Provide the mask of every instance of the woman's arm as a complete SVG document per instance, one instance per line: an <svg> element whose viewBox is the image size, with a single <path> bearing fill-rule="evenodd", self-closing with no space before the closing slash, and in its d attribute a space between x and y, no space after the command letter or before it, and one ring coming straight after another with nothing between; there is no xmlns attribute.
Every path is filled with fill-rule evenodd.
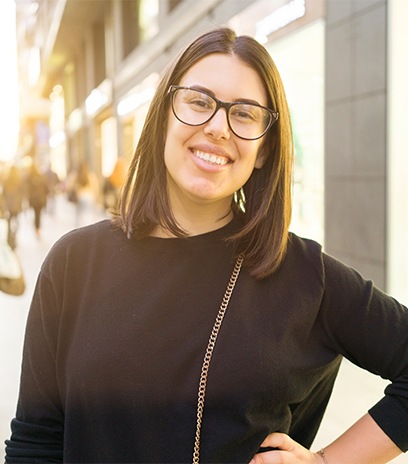
<svg viewBox="0 0 408 464"><path fill-rule="evenodd" d="M324 458L317 453L313 453L283 433L271 433L260 446L280 449L257 454L254 458L253 464L301 464L385 464L408 449L408 309L376 288L353 270L325 254L324 261L325 290L320 312L321 323L327 338L325 343L333 352L341 354L358 366L392 381L385 390L385 396L365 415L337 439L324 449Z"/></svg>
<svg viewBox="0 0 408 464"><path fill-rule="evenodd" d="M57 305L54 292L49 280L42 271L39 277L32 301L27 323L25 339L20 387L16 416L11 423L11 437L6 442L6 463L51 462L62 462L63 448L63 425L64 419L55 370L56 349L58 333L58 319L55 309Z"/></svg>
<svg viewBox="0 0 408 464"><path fill-rule="evenodd" d="M402 452L382 430L368 413L366 414L352 426L343 434L325 449L326 460L328 464L381 464L386 463L398 456Z"/></svg>
<svg viewBox="0 0 408 464"><path fill-rule="evenodd" d="M287 435L280 433L273 433L267 437L261 445L261 447L268 447L279 448L279 450L266 452L255 455L250 464L277 464L281 463L290 464L383 464L387 463L402 453L401 451L383 431L376 423L369 414L366 414L343 434L331 444L324 449L324 459L321 455L310 451L294 441Z"/></svg>

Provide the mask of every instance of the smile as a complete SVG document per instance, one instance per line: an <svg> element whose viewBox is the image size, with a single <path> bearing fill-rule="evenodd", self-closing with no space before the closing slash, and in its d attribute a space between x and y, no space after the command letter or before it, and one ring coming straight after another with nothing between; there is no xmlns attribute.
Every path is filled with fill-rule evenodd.
<svg viewBox="0 0 408 464"><path fill-rule="evenodd" d="M196 150L194 153L198 158L215 165L225 165L229 162L228 161L225 157L218 156L214 154L211 154L204 152Z"/></svg>

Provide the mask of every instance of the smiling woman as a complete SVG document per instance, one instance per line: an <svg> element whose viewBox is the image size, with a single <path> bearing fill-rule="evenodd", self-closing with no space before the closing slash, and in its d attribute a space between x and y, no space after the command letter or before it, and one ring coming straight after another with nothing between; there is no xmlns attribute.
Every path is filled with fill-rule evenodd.
<svg viewBox="0 0 408 464"><path fill-rule="evenodd" d="M115 217L70 232L56 242L41 267L28 314L16 415L11 424L11 436L6 442L6 463L144 463L337 464L384 464L408 449L408 309L353 269L323 251L320 244L289 231L290 221L293 148L291 118L281 77L268 51L251 36L237 36L234 31L223 26L200 35L180 53L160 78L121 192ZM343 357L389 382L382 396L354 425L318 452L310 451L324 415Z"/></svg>
<svg viewBox="0 0 408 464"><path fill-rule="evenodd" d="M10 44L8 46L0 48L0 61L2 64L2 72L0 75L0 132L0 160L10 160L15 156L18 133L18 92L17 63L17 56L15 42L15 4L13 0L2 0L0 3L0 41L4 44Z"/></svg>

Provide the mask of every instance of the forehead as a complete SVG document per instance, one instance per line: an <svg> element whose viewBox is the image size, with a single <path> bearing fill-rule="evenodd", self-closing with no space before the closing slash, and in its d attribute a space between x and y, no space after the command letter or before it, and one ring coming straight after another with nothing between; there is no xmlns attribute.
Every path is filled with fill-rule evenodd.
<svg viewBox="0 0 408 464"><path fill-rule="evenodd" d="M265 87L259 75L254 69L234 55L218 54L211 54L201 59L191 67L183 76L180 81L180 85L187 86L200 86L214 93L216 97L228 101L238 100L241 98L254 100L264 105L267 105L267 96Z"/></svg>

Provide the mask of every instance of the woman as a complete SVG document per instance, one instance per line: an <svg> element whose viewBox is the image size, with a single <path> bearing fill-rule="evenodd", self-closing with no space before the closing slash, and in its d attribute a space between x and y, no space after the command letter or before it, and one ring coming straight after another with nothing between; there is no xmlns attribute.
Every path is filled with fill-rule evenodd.
<svg viewBox="0 0 408 464"><path fill-rule="evenodd" d="M28 322L19 401L11 439L7 444L7 462L26 462L37 457L41 462L122 463L162 462L383 464L408 449L408 311L353 271L322 252L318 244L289 233L292 148L289 114L280 76L266 50L250 37L236 37L232 31L223 27L196 39L164 74L154 97L123 191L120 214L113 223L106 221L69 233L56 244L42 267ZM342 356L369 370L392 380L385 396L356 425L323 451L310 451L333 386Z"/></svg>
<svg viewBox="0 0 408 464"><path fill-rule="evenodd" d="M81 162L76 170L74 170L68 178L67 183L68 199L76 204L76 226L78 227L82 225L85 215L91 213L96 206L99 198L99 185L98 180L94 172L90 170L88 163L84 162Z"/></svg>
<svg viewBox="0 0 408 464"><path fill-rule="evenodd" d="M9 243L12 248L16 248L16 241L18 230L19 215L21 212L23 207L24 193L24 185L23 178L18 167L14 165L12 165L9 170L8 174L4 181L3 188L3 193L6 205L6 209L8 214L8 228L9 232L8 239Z"/></svg>

